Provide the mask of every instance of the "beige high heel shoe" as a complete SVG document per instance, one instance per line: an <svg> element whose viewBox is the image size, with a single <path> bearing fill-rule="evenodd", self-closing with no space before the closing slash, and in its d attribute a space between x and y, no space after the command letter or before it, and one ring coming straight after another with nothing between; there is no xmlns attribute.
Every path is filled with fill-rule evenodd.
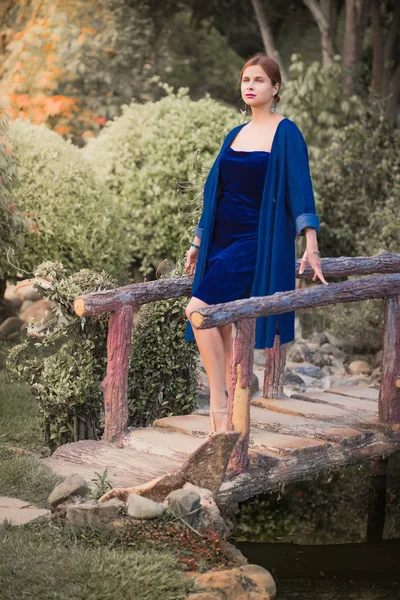
<svg viewBox="0 0 400 600"><path fill-rule="evenodd" d="M207 437L207 439L211 437L216 434L214 415L215 413L219 413L228 414L228 407L227 407L223 409L211 409L210 407L211 425L211 430Z"/></svg>

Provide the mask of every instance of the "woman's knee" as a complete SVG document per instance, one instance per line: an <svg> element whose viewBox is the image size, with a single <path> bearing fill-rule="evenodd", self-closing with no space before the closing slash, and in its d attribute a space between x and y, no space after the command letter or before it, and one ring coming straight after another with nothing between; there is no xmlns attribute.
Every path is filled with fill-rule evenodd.
<svg viewBox="0 0 400 600"><path fill-rule="evenodd" d="M185 313L187 318L190 320L190 313L194 311L197 308L205 306L208 306L208 304L201 300L195 297L192 297L185 309Z"/></svg>

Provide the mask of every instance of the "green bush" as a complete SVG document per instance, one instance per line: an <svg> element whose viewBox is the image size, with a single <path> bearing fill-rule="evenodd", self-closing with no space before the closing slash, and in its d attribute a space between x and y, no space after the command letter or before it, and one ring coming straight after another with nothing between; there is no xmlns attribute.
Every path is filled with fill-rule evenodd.
<svg viewBox="0 0 400 600"><path fill-rule="evenodd" d="M330 145L335 132L362 116L364 112L364 105L361 99L355 95L348 97L343 97L342 86L343 74L341 57L337 54L331 66L322 68L318 60L307 66L303 60L301 54L292 53L289 69L290 79L282 88L281 101L279 105L279 111L293 120L301 130L308 144L311 158L315 160L324 155L324 148Z"/></svg>
<svg viewBox="0 0 400 600"><path fill-rule="evenodd" d="M44 327L31 328L38 337L34 343L29 339L11 349L7 359L7 369L10 377L27 382L38 403L38 416L45 442L52 451L63 444L84 439L96 439L102 435L104 428L103 393L100 386L106 374L107 352L107 337L109 313L80 319L74 311L73 304L75 297L92 292L115 288L117 282L104 272L96 272L84 269L69 276L61 263L46 262L39 266L35 273L37 284L48 298L57 304L53 320ZM188 300L183 297L143 305L139 311L138 324L133 328L128 391L129 425L144 426L151 424L153 420L168 415L191 413L194 404L196 387L196 351L182 342L186 326L185 306ZM169 276L183 275L181 263ZM55 347L54 353L46 356L44 351ZM32 352L32 345L38 352Z"/></svg>
<svg viewBox="0 0 400 600"><path fill-rule="evenodd" d="M16 251L23 243L24 237L33 227L33 222L25 217L23 213L18 209L14 201L13 194L13 190L18 181L16 155L9 136L9 120L2 104L0 101L0 246L2 250L0 254L0 279L6 279L10 266L8 262L8 254L14 255Z"/></svg>
<svg viewBox="0 0 400 600"><path fill-rule="evenodd" d="M34 217L38 228L35 235L27 233L24 237L24 246L17 249L15 261L26 271L34 271L37 265L46 260L62 262L66 268L77 270L84 268L104 269L123 283L127 276L130 258L129 241L126 236L124 216L103 185L97 181L93 171L80 150L43 125L39 127L17 120L10 126L10 137L18 155L18 173L20 184L15 190L15 201L22 211Z"/></svg>
<svg viewBox="0 0 400 600"><path fill-rule="evenodd" d="M122 115L106 125L100 135L89 143L86 153L102 182L106 184L125 217L133 252L133 257L143 276L153 272L165 258L174 262L180 258L194 232L195 221L185 208L176 192L177 181L194 181L193 166L194 152L199 149L205 164L210 167L226 133L240 122L240 113L224 106L208 97L194 102L189 98L187 89L181 89L175 94L166 86L167 96L156 102L149 102L143 105L134 102L129 106L124 106Z"/></svg>

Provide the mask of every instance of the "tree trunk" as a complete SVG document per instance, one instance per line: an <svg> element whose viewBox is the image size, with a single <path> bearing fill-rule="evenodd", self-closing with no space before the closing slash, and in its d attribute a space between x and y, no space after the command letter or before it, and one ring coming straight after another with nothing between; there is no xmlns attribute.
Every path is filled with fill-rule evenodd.
<svg viewBox="0 0 400 600"><path fill-rule="evenodd" d="M400 424L400 295L385 299L383 333L381 373L381 382L379 394L379 422Z"/></svg>
<svg viewBox="0 0 400 600"><path fill-rule="evenodd" d="M259 27L265 51L267 55L275 60L279 65L282 79L282 83L286 83L288 80L278 51L275 45L273 37L265 11L262 6L260 0L252 0L253 7Z"/></svg>
<svg viewBox="0 0 400 600"><path fill-rule="evenodd" d="M320 3L316 0L303 0L304 3L310 11L315 20L321 35L322 59L323 67L329 67L333 62L334 55L338 53L335 44L335 40L337 29L337 8L334 0L321 0Z"/></svg>
<svg viewBox="0 0 400 600"><path fill-rule="evenodd" d="M345 33L343 57L344 77L343 92L347 95L351 95L358 92L359 86L359 82L361 55L369 5L369 0L346 0L346 16Z"/></svg>

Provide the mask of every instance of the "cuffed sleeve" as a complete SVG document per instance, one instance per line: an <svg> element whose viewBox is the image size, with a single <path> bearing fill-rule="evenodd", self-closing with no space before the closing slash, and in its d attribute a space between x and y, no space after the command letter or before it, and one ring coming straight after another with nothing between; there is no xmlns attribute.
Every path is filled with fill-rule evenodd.
<svg viewBox="0 0 400 600"><path fill-rule="evenodd" d="M297 235L304 236L304 228L309 227L315 228L318 234L320 229L320 221L316 213L315 203L312 183L309 165L308 151L306 143L302 134L298 127L293 123L290 135L286 141L286 196L289 208L295 222L296 231Z"/></svg>
<svg viewBox="0 0 400 600"><path fill-rule="evenodd" d="M203 215L204 217L204 212L203 212L200 219L195 228L195 230L194 235L200 239L201 241L203 230L203 222L204 220Z"/></svg>

